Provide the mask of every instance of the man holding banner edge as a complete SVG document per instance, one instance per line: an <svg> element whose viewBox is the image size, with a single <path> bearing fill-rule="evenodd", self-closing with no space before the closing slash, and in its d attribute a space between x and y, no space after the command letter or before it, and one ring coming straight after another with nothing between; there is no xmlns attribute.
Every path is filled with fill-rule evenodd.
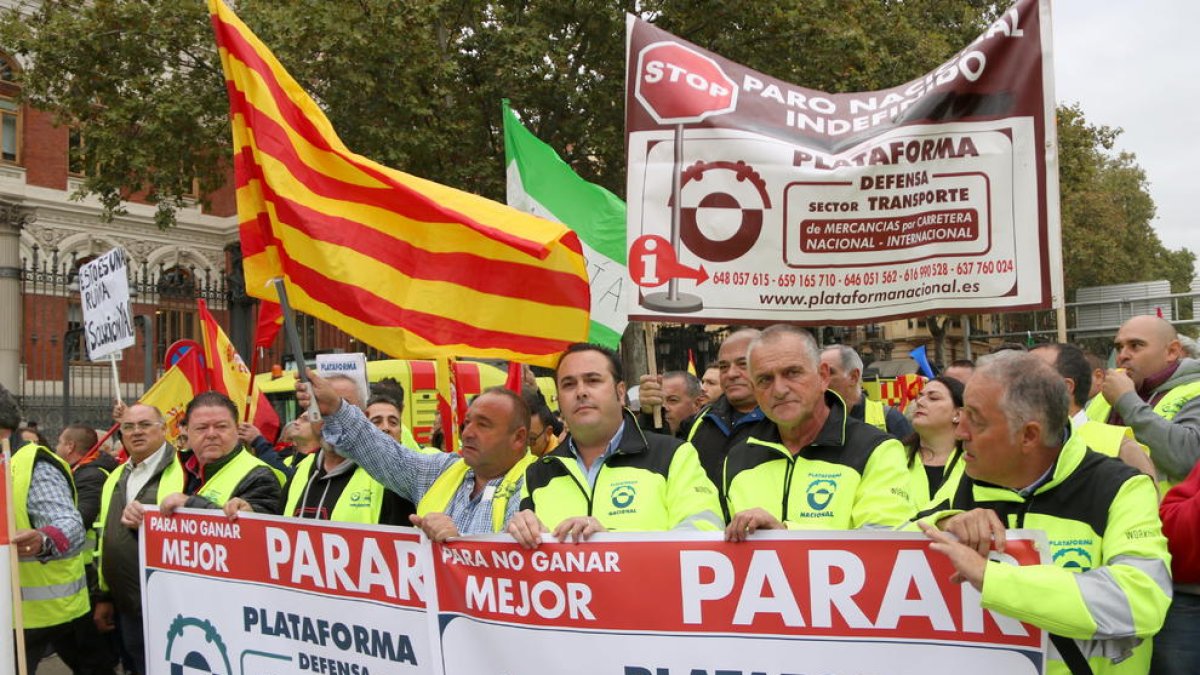
<svg viewBox="0 0 1200 675"><path fill-rule="evenodd" d="M1007 350L988 358L974 374L964 394L964 411L956 434L964 440L966 474L958 486L947 486L935 496L933 507L922 513L920 525L933 542L931 548L950 557L960 577L982 592L982 606L1046 629L1055 647L1047 673L1145 673L1149 665L1152 637L1160 628L1172 595L1165 538L1162 534L1153 479L1115 460L1089 450L1078 436L1069 435L1066 385L1061 377L1035 355ZM988 561L989 548L1003 553L1006 528L1045 528L1049 538L1054 564L1021 569Z"/></svg>

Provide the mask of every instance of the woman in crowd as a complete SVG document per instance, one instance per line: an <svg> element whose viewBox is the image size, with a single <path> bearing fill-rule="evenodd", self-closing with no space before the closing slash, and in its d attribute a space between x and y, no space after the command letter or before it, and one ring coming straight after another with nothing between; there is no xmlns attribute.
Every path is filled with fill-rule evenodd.
<svg viewBox="0 0 1200 675"><path fill-rule="evenodd" d="M964 386L959 380L944 376L939 376L927 382L915 402L912 423L915 432L904 440L909 460L912 498L918 509L924 508L943 485L957 485L963 473L963 464L960 460L962 452L961 443L955 437L955 430L962 413Z"/></svg>

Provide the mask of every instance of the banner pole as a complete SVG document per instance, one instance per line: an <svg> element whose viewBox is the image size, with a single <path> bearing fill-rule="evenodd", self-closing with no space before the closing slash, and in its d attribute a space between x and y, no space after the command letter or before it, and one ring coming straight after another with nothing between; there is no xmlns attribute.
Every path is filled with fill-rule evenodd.
<svg viewBox="0 0 1200 675"><path fill-rule="evenodd" d="M298 370L300 381L306 384L310 384L302 347L296 325L293 311L288 300L284 281L282 277L277 277L272 280L278 295L284 321L284 329L288 343ZM311 422L321 422L321 414L318 407L315 396L310 398L310 403L307 413Z"/></svg>
<svg viewBox="0 0 1200 675"><path fill-rule="evenodd" d="M121 389L119 373L117 363L117 357L120 352L115 352L109 356L114 388L114 394L117 402L123 406L124 405L121 393ZM64 422L68 422L66 419Z"/></svg>
<svg viewBox="0 0 1200 675"><path fill-rule="evenodd" d="M15 654L7 654L16 662L16 671L22 675L27 675L21 599L18 555L16 547L12 545L11 539L16 530L14 506L12 500L11 446L8 438L2 438L0 442L3 476L0 480L0 488L3 492L0 501L4 508L4 521L0 525L0 543L6 550L2 558L2 564L8 567L9 584L6 591L0 591L0 594L7 594L12 613L0 612L0 640L11 630L15 636ZM7 653L6 648L0 647L0 656Z"/></svg>
<svg viewBox="0 0 1200 675"><path fill-rule="evenodd" d="M651 323L646 323L643 333L647 357L647 368L650 375L658 375L658 371L655 347L655 339L657 328L655 324ZM654 424L656 429L662 428L662 406L655 406L653 413Z"/></svg>

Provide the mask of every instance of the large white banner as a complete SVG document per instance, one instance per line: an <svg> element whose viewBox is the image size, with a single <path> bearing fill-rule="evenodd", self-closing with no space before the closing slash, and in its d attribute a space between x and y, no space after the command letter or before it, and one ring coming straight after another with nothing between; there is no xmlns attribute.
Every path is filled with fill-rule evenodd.
<svg viewBox="0 0 1200 675"><path fill-rule="evenodd" d="M147 665L150 675L209 673L253 675L285 675L302 672L416 674L432 672L420 560L420 535L415 530L326 523L249 514L232 523L213 511L186 511L168 518L148 508L142 536L143 609Z"/></svg>
<svg viewBox="0 0 1200 675"><path fill-rule="evenodd" d="M857 532L803 533L761 533L747 543L727 544L716 535L600 535L586 544L545 544L533 552L518 548L506 537L475 538L431 547L428 565L435 588L428 596L431 635L437 640L442 674L451 675L499 673L570 673L574 675L821 674L881 673L922 675L969 672L973 675L1031 675L1043 672L1046 636L1041 630L979 608L979 595L968 584L949 584L953 569L945 557L930 551L923 535ZM1005 560L1014 564L1037 564L1043 561L1028 537L1014 547L1010 537Z"/></svg>
<svg viewBox="0 0 1200 675"><path fill-rule="evenodd" d="M121 249L114 249L81 266L78 273L83 315L85 340L89 358L94 361L118 356L121 350L135 344L135 336L129 302L129 290L125 257Z"/></svg>
<svg viewBox="0 0 1200 675"><path fill-rule="evenodd" d="M1061 261L1048 2L1020 0L979 38L937 69L911 82L883 91L831 94L779 81L706 51L633 17L628 21L627 104L629 271L641 291L631 303L631 316L645 320L766 321L850 323L918 313L1047 307L1061 297Z"/></svg>
<svg viewBox="0 0 1200 675"><path fill-rule="evenodd" d="M980 608L979 595L970 585L950 583L953 566L919 534L855 532L759 533L751 541L729 545L717 534L603 534L584 544L547 543L529 552L505 536L472 537L437 546L405 528L367 527L247 514L231 525L220 513L191 511L167 518L151 510L143 529L143 594L148 666L151 675L195 672L264 675L307 672L364 674L370 673L651 675L849 673L1035 675L1043 672L1047 639L1044 631ZM1002 561L1018 565L1043 564L1044 535L1011 531Z"/></svg>

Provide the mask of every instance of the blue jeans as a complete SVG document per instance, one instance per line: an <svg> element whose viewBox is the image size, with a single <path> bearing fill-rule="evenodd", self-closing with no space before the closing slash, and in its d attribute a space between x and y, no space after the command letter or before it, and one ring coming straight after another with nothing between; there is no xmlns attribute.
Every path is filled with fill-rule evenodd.
<svg viewBox="0 0 1200 675"><path fill-rule="evenodd" d="M118 612L116 616L116 622L126 654L132 660L137 675L143 675L147 672L145 662L145 652L142 619L140 615L123 614Z"/></svg>
<svg viewBox="0 0 1200 675"><path fill-rule="evenodd" d="M1152 663L1150 672L1154 675L1193 675L1200 672L1200 595L1176 591L1166 617L1163 628L1154 639Z"/></svg>

